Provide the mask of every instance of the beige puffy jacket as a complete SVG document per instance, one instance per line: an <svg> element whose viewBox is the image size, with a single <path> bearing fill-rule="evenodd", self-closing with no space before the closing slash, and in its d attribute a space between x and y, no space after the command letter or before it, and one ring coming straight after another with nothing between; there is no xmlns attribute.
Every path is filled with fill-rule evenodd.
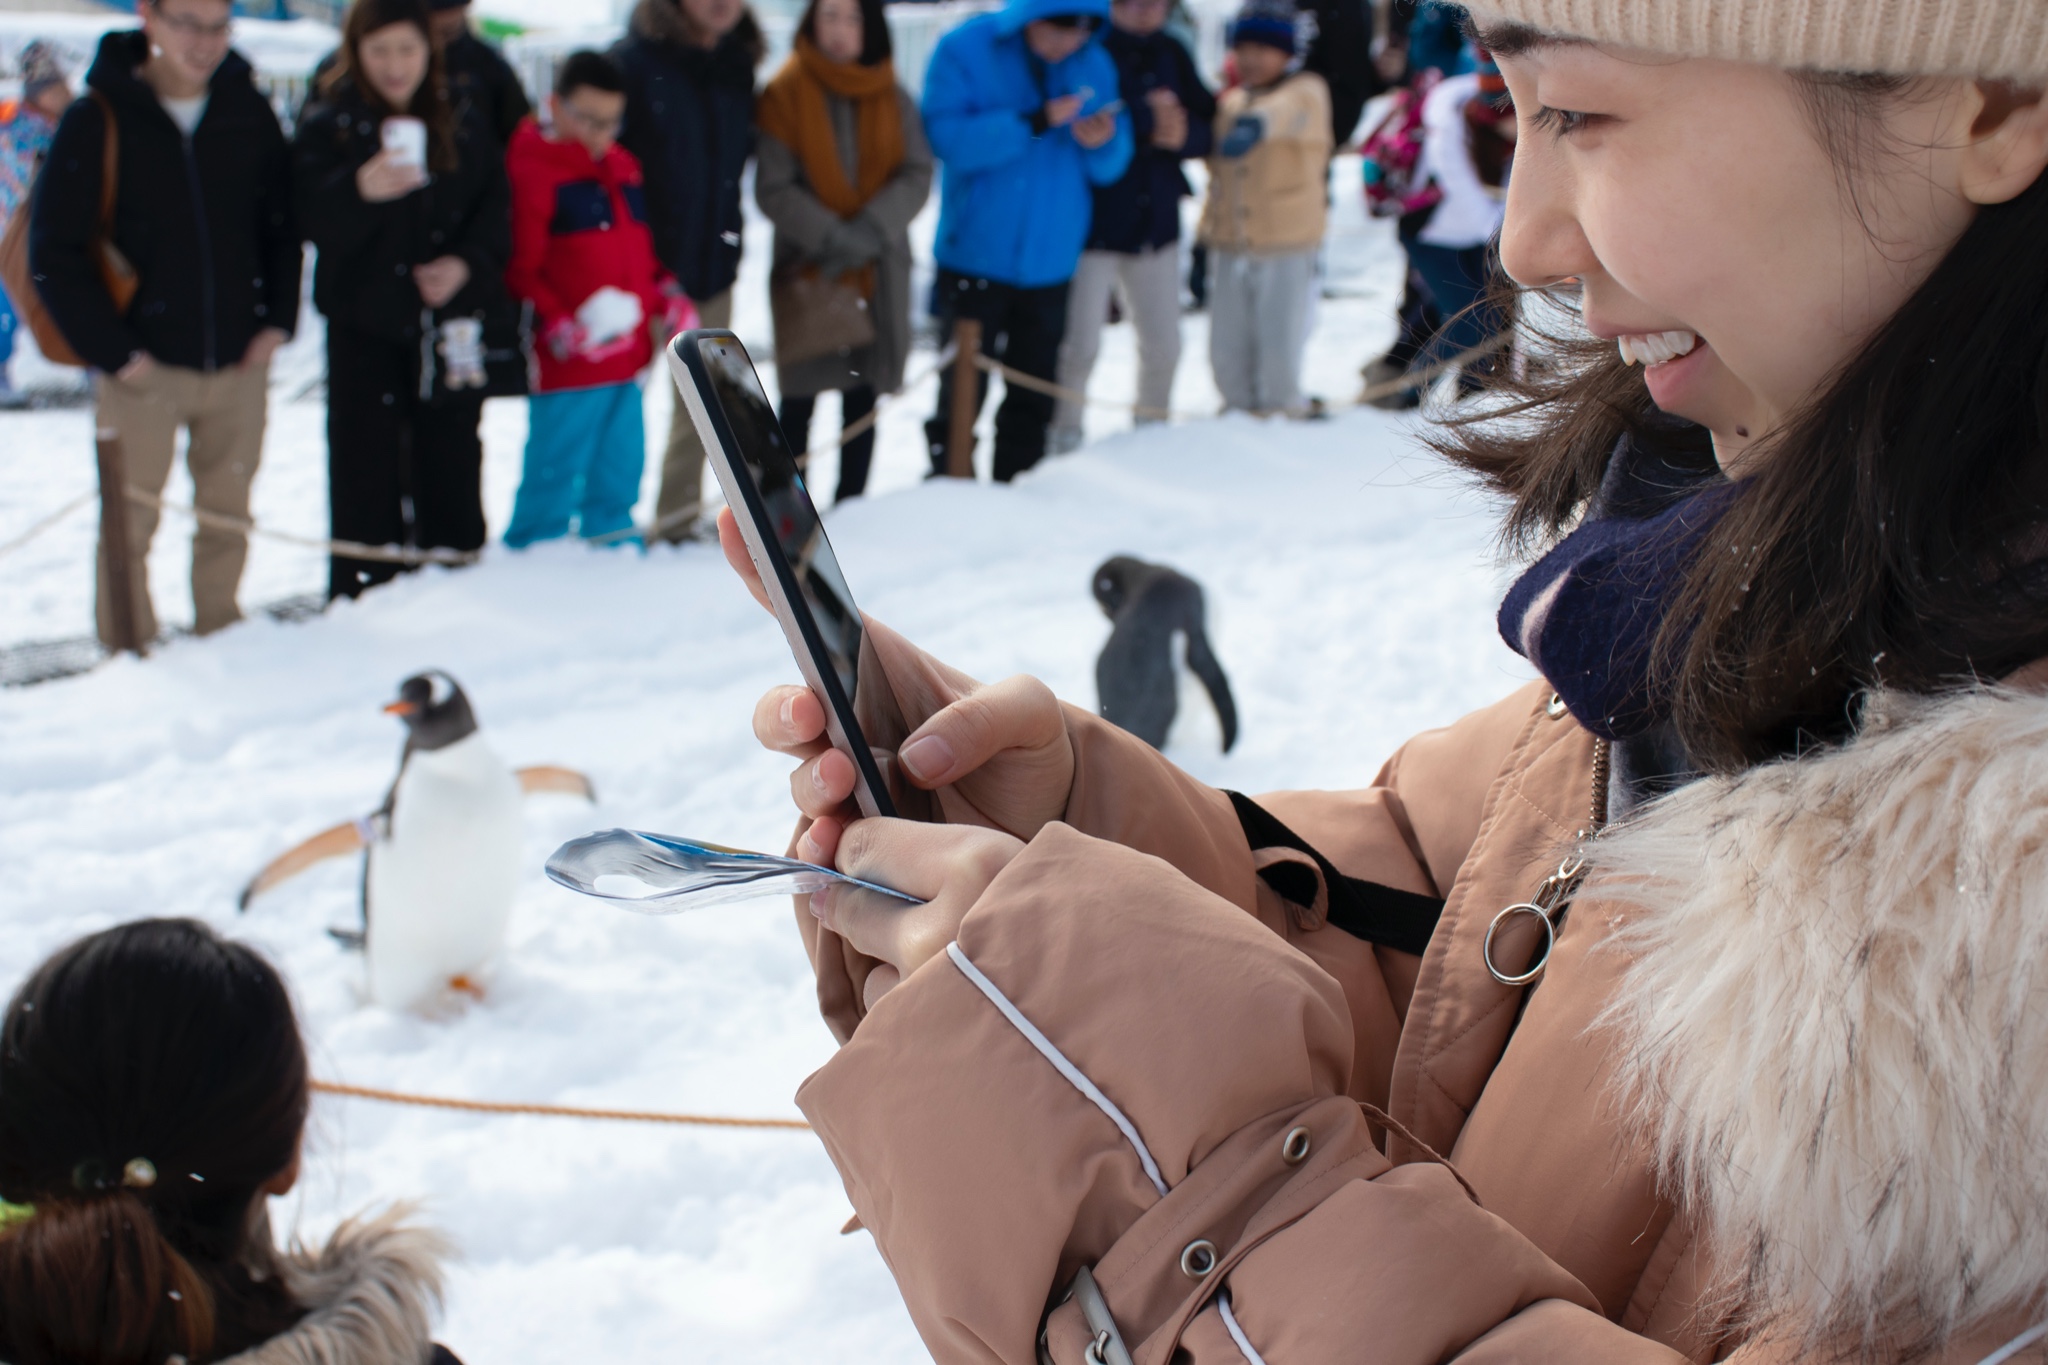
<svg viewBox="0 0 2048 1365"><path fill-rule="evenodd" d="M1214 134L1219 145L1242 115L1254 114L1265 124L1260 139L1243 157L1208 157L1209 187L1199 228L1200 239L1216 250L1273 255L1312 249L1321 242L1326 226L1326 173L1332 150L1330 96L1321 75L1301 71L1256 94L1240 86L1219 97Z"/></svg>
<svg viewBox="0 0 2048 1365"><path fill-rule="evenodd" d="M1230 800L1090 715L1068 710L1079 763L1065 822L1047 825L989 886L949 948L860 1015L857 958L803 913L826 1016L847 1043L799 1094L939 1362L1117 1361L1120 1342L1139 1365L1350 1362L1935 1360L1972 1365L2048 1313L2048 699L1993 689L1935 702L1879 698L1862 735L1842 749L1693 784L1597 840L1595 878L1565 916L1547 972L1532 989L1500 985L1484 967L1481 944L1498 910L1531 895L1589 819L1596 743L1535 684L1455 725L1410 741L1362 792L1274 794L1260 802L1350 877L1444 901L1440 921L1419 960L1326 925L1320 873L1305 905L1281 898L1258 869L1303 855L1250 847ZM1529 960L1541 929L1522 915L1502 935L1497 962ZM1087 1321L1086 1267L1114 1324Z"/></svg>

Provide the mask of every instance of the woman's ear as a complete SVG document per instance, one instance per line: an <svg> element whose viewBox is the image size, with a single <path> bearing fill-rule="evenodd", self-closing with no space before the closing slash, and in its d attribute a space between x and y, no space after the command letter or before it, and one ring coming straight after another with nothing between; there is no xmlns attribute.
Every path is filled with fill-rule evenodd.
<svg viewBox="0 0 2048 1365"><path fill-rule="evenodd" d="M299 1144L295 1148L289 1164L262 1185L259 1193L266 1196L279 1197L286 1195L295 1185L300 1173L303 1144L303 1132Z"/></svg>
<svg viewBox="0 0 2048 1365"><path fill-rule="evenodd" d="M1962 191L1970 201L1982 205L2005 203L2019 196L2048 169L2048 90L2021 87L2007 81L1979 81L1973 85L1977 108L1962 157Z"/></svg>

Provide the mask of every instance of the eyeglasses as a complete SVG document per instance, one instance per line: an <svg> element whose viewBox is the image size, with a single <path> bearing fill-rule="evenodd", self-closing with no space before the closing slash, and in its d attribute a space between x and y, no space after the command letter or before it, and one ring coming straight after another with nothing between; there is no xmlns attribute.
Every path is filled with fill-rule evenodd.
<svg viewBox="0 0 2048 1365"><path fill-rule="evenodd" d="M566 101L560 101L558 107L565 118L588 131L597 134L617 134L623 125L623 117L601 117L593 115Z"/></svg>
<svg viewBox="0 0 2048 1365"><path fill-rule="evenodd" d="M191 19L184 16L165 13L159 3L152 3L151 8L159 21L172 31L188 38L223 39L229 37L232 27L232 19L210 24Z"/></svg>
<svg viewBox="0 0 2048 1365"><path fill-rule="evenodd" d="M1083 14L1051 15L1040 21L1054 27L1092 34L1099 25L1098 16Z"/></svg>

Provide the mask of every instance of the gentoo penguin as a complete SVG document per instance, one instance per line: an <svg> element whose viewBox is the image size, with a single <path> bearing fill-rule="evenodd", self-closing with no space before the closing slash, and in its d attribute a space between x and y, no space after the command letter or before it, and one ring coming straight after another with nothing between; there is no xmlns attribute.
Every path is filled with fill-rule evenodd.
<svg viewBox="0 0 2048 1365"><path fill-rule="evenodd" d="M367 818L328 830L273 861L242 893L241 908L263 891L324 857L366 847L361 932L336 931L335 937L364 948L370 999L393 1008L418 1007L450 987L475 993L475 977L502 945L518 878L522 790L560 790L592 795L587 779L569 770L549 767L511 771L484 739L465 691L445 671L431 670L407 679L385 711L400 717L408 730L398 771L381 807Z"/></svg>
<svg viewBox="0 0 2048 1365"><path fill-rule="evenodd" d="M1094 571L1093 594L1114 628L1098 659L1096 671L1101 716L1155 747L1162 748L1177 710L1177 681L1170 647L1176 633L1185 636L1185 663L1206 687L1221 722L1223 751L1229 752L1237 736L1237 715L1229 683L1206 637L1204 593L1198 583L1173 569L1127 556L1115 556Z"/></svg>

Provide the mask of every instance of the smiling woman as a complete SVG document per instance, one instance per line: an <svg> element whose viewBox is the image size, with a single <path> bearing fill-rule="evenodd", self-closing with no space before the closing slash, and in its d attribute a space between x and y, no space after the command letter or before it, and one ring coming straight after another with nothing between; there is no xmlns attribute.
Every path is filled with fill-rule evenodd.
<svg viewBox="0 0 2048 1365"><path fill-rule="evenodd" d="M2036 89L1956 78L1824 74L1713 60L1678 61L1544 38L1533 29L1506 24L1485 31L1533 128L1519 151L1501 262L1521 288L1527 348L1550 361L1496 381L1523 424L1460 420L1439 444L1514 499L1510 536L1524 545L1561 534L1594 504L1618 449L1711 450L1745 491L1693 544L1656 633L1654 692L1667 693L1676 736L1700 763L1725 769L1847 731L1851 695L1880 683L1922 690L1968 676L1996 676L2048 651L2048 573L2036 538L2048 514L2048 469L2039 414L2048 339L2048 184L2035 176L2048 128ZM1531 296L1578 314L1585 330L1555 328L1559 313Z"/></svg>
<svg viewBox="0 0 2048 1365"><path fill-rule="evenodd" d="M945 822L850 821L851 762L823 742L823 710L799 688L769 694L754 718L762 741L797 757L804 857L927 899L913 914L834 894L800 915L827 1019L846 1045L798 1096L942 1361L1441 1362L2041 1362L2048 1283L2048 943L2040 928L2048 861L2048 113L2048 10L2032 0L1477 0L1521 123L1499 254L1522 291L1523 373L1443 444L1512 499L1511 542L1557 541L1508 591L1499 627L1544 678L1494 706L1408 743L1359 792L1218 792L1025 678L982 687L871 621L868 632L913 729L897 753Z"/></svg>

